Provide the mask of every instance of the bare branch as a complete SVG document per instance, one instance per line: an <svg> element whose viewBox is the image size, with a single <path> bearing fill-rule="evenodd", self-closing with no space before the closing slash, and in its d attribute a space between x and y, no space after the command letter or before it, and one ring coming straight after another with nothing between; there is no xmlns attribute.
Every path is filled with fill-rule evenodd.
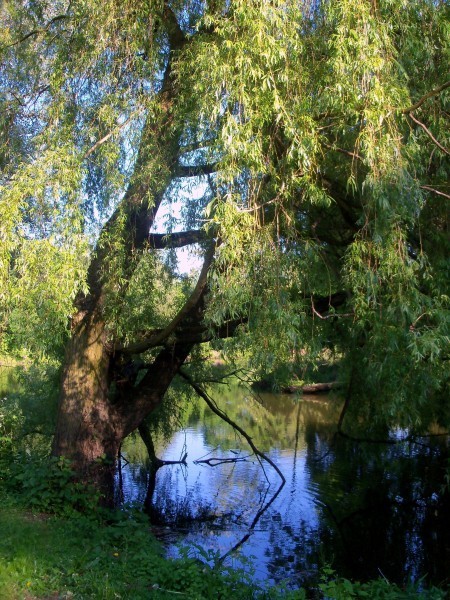
<svg viewBox="0 0 450 600"><path fill-rule="evenodd" d="M143 112L143 108L133 113L133 114L121 124L119 124L107 134L99 140L84 154L83 158L85 159L98 149L101 145L108 141L113 135L117 133L129 123L132 119L136 117Z"/></svg>
<svg viewBox="0 0 450 600"><path fill-rule="evenodd" d="M189 384L206 403L210 409L224 421L230 425L244 437L256 456L267 462L272 466L279 476L284 484L286 480L283 474L277 465L265 454L256 447L252 439L237 423L230 419L226 413L222 411L201 387L186 373L183 370L179 369L178 374L188 382Z"/></svg>
<svg viewBox="0 0 450 600"><path fill-rule="evenodd" d="M342 148L331 145L327 143L324 143L324 146L330 149L350 157L354 159L361 160L362 162L363 158L361 156L356 153L350 151Z"/></svg>
<svg viewBox="0 0 450 600"><path fill-rule="evenodd" d="M445 154L450 155L450 152L443 146L442 146L425 125L425 124L420 121L416 118L412 112L408 114L408 115L411 119L423 129L428 136L440 150L444 152Z"/></svg>
<svg viewBox="0 0 450 600"><path fill-rule="evenodd" d="M354 312L346 313L332 313L325 315L323 315L316 310L314 303L313 298L311 298L311 306L313 315L317 316L319 319L324 320L335 318L340 317L338 318L347 317L355 317Z"/></svg>
<svg viewBox="0 0 450 600"><path fill-rule="evenodd" d="M223 464L242 462L246 462L252 455L248 455L241 457L234 457L218 458L214 457L207 459L201 459L193 461L195 465L196 464L206 464L209 466L214 467L219 466Z"/></svg>
<svg viewBox="0 0 450 600"><path fill-rule="evenodd" d="M420 188L431 192L444 197L450 199L450 195L436 189L432 187L425 185L421 185Z"/></svg>

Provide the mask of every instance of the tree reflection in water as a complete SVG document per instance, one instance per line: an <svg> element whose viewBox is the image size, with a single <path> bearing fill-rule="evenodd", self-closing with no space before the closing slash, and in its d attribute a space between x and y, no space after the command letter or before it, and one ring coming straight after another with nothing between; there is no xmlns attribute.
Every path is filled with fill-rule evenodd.
<svg viewBox="0 0 450 600"><path fill-rule="evenodd" d="M187 546L196 544L229 561L231 548L240 548L232 560L238 565L242 557L254 557L255 579L278 581L288 578L293 585L308 584L325 564L330 564L343 576L360 579L378 577L381 573L393 582L402 583L425 576L428 581L441 585L447 582L450 562L450 494L442 488L449 451L446 440L428 440L424 446L407 442L386 445L355 442L335 435L342 401L331 397L297 399L291 396L262 394L256 399L237 387L224 391L221 387L220 406L251 435L256 446L268 454L284 473L287 483L280 492L276 473L268 470L268 483L255 457L214 467L193 462L204 457L227 458L248 456L248 447L231 428L200 403L188 406L185 430L177 431L168 443L156 442L158 456L170 460L180 459L187 448L187 466L173 465L157 471L151 518L167 525ZM145 448L137 438L124 444L123 453L131 463L121 468L126 501L144 502L149 482ZM171 554L177 553L171 537L167 546Z"/></svg>

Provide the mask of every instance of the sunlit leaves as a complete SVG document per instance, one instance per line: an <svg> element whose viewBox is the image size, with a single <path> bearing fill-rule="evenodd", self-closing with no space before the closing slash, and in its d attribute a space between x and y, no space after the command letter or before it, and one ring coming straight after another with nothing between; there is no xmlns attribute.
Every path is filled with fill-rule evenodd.
<svg viewBox="0 0 450 600"><path fill-rule="evenodd" d="M86 243L81 236L83 225L78 188L82 173L74 149L69 146L42 152L39 159L18 169L14 177L0 188L0 232L1 236L0 257L0 300L3 320L9 323L8 314L12 309L18 319L24 320L24 330L30 333L28 326L35 318L37 331L43 328L37 324L39 314L59 322L59 330L66 327L76 289L83 283L86 266ZM40 284L46 288L46 295L53 298L50 303L56 311L53 315L48 303L43 312L34 294L41 295ZM56 334L53 330L48 340ZM31 303L25 308L24 302Z"/></svg>
<svg viewBox="0 0 450 600"><path fill-rule="evenodd" d="M8 2L1 17L0 142L1 194L0 302L11 323L21 323L18 310L31 311L31 305L18 300L32 288L33 277L48 279L48 294L38 284L32 292L34 315L63 322L75 288L83 284L83 267L74 268L73 259L88 239L98 242L98 268L90 283L101 281L101 307L112 336L130 341L143 330L163 325L180 305L187 292L158 261L148 255L144 242L134 247L134 229L164 197L182 201L177 169L204 165L216 172L201 179L208 192L187 196L181 214L192 226L201 224L217 241L215 265L210 274L207 319L214 326L233 318L243 321L234 345L259 371L268 370L282 363L335 351L359 366L361 390L364 378L385 391L391 414L406 414L406 401L416 385L419 405L427 397L426 380L433 391L442 383L445 348L448 341L448 209L449 87L427 96L413 114L408 108L447 81L450 54L449 4L427 0L344 0L317 2L242 0L203 3L198 0L131 2L76 0L69 4ZM43 248L53 265L45 269L36 259L37 248ZM346 299L344 308L332 306L325 301L338 292ZM170 50L171 26L183 40ZM57 283L65 260L68 268L59 291ZM100 233L101 224L113 213L115 219ZM397 388L404 386L400 399L390 404ZM200 179L190 179L193 193ZM325 306L323 315L316 308L316 302ZM162 92L163 72L170 59Z"/></svg>
<svg viewBox="0 0 450 600"><path fill-rule="evenodd" d="M10 281L10 293L8 329L15 344L36 357L43 353L58 356L67 340L68 328L73 311L73 302L78 291L83 284L87 262L87 245L82 237L72 237L70 246L59 245L57 239L51 237L46 239L23 241L18 251Z"/></svg>

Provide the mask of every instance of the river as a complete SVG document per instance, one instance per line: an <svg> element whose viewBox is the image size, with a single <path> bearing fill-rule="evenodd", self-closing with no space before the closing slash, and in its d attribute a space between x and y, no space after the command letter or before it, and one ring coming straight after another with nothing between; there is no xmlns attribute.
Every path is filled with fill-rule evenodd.
<svg viewBox="0 0 450 600"><path fill-rule="evenodd" d="M450 494L444 489L444 478L449 452L447 440L422 438L415 442L381 443L354 442L335 435L342 402L334 396L254 395L247 390L236 386L212 389L211 393L220 407L251 436L258 449L266 453L284 474L286 482L280 491L281 478L269 464L257 460L244 439L199 401L190 404L183 419L167 440L155 439L157 457L167 460L180 460L187 453L185 464L163 466L157 472L150 510L154 531L166 546L168 554L174 556L186 551L212 563L221 558L226 566L245 568L254 581L282 582L294 587L312 582L323 567L330 565L342 576L363 580L382 576L399 584L424 577L427 582L442 585L450 580ZM143 504L150 481L147 452L139 436L130 436L123 445L120 473L122 502ZM396 431L389 436L391 442L402 437L404 432Z"/></svg>

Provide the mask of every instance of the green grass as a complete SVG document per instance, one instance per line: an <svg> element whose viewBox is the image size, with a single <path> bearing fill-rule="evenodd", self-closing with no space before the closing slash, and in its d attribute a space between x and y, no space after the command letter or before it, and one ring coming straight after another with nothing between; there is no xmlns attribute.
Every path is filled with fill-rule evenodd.
<svg viewBox="0 0 450 600"><path fill-rule="evenodd" d="M253 598L253 591L240 581L240 577L222 577L217 571L188 558L176 561L166 560L162 555L161 548L152 536L148 525L142 520L119 518L114 524L102 525L82 517L68 520L25 512L16 509L7 509L0 512L0 600L9 600L31 598L116 599L167 598L184 597L193 599L222 597Z"/></svg>

